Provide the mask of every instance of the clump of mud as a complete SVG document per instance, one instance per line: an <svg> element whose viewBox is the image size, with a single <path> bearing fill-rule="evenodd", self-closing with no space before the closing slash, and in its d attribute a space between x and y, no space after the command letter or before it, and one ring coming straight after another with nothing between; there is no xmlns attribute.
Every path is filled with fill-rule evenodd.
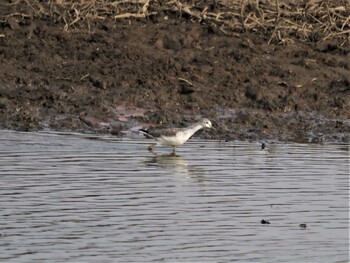
<svg viewBox="0 0 350 263"><path fill-rule="evenodd" d="M349 3L345 1L252 1L176 1L162 2L142 0L138 1L100 1L96 0L76 2L61 0L48 2L36 1L1 1L0 10L0 127L28 131L42 129L67 130L121 135L125 132L149 125L171 125L184 126L201 117L209 117L219 129L215 132L203 131L198 136L227 140L280 140L306 142L349 141L350 83L350 60L349 25L346 21L350 15Z"/></svg>

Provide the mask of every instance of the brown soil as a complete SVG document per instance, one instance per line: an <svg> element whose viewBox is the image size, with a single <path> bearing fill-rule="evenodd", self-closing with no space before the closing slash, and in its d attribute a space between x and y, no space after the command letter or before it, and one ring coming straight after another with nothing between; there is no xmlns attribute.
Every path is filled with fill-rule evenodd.
<svg viewBox="0 0 350 263"><path fill-rule="evenodd" d="M344 38L313 42L291 37L288 43L269 43L272 35L253 31L229 32L209 23L201 23L189 15L172 12L161 12L151 17L114 20L110 18L89 23L89 28L83 27L79 30L64 31L65 22L38 16L30 17L9 14L23 14L30 7L25 2L10 6L10 1L5 1L0 8L0 128L29 131L45 129L118 134L149 124L184 125L200 117L211 118L218 131L203 131L199 136L227 140L241 139L262 140L278 140L302 142L350 141L350 47L348 34L344 34Z"/></svg>

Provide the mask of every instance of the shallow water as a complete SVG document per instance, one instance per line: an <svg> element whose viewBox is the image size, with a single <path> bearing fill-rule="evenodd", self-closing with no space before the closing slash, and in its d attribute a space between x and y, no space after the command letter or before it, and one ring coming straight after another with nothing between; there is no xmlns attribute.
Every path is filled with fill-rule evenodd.
<svg viewBox="0 0 350 263"><path fill-rule="evenodd" d="M278 143L269 145L262 151L258 143L205 141L193 139L178 150L176 156L169 155L170 149L155 149L157 155L147 152L148 141L140 137L125 139L106 136L95 136L76 134L34 133L22 133L0 130L0 262L9 262L191 262L349 262L349 145L314 145ZM265 226L259 222L264 219L271 223ZM307 224L306 230L300 227L301 222Z"/></svg>

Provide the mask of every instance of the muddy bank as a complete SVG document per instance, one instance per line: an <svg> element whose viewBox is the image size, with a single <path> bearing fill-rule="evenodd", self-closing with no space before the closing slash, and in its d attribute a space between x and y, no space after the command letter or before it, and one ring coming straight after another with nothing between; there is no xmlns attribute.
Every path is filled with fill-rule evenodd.
<svg viewBox="0 0 350 263"><path fill-rule="evenodd" d="M122 136L126 132L147 125L185 125L200 117L208 117L219 129L215 131L204 131L197 136L227 140L243 139L296 141L301 142L350 141L350 49L349 42L330 40L314 43L295 39L291 45L267 44L271 36L252 32L242 32L228 35L217 27L199 23L186 16L179 17L176 13L167 13L147 19L114 20L110 19L90 24L89 30L64 31L62 22L35 17L5 16L11 11L9 6L0 10L0 128L30 131L31 130L50 129L113 134Z"/></svg>

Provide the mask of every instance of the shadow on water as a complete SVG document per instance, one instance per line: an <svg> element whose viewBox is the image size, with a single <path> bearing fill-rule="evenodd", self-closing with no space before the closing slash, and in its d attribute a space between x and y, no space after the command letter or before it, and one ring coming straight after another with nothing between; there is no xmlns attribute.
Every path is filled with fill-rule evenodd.
<svg viewBox="0 0 350 263"><path fill-rule="evenodd" d="M170 262L229 262L233 261L256 262L349 262L349 145L268 144L265 149L255 143L204 141L193 139L179 149L176 155L167 153L167 149L160 149L155 153L149 153L147 149L148 141L138 138L133 139L73 134L35 133L22 133L0 130L0 261L7 262L100 262L112 261L139 262L159 261Z"/></svg>

